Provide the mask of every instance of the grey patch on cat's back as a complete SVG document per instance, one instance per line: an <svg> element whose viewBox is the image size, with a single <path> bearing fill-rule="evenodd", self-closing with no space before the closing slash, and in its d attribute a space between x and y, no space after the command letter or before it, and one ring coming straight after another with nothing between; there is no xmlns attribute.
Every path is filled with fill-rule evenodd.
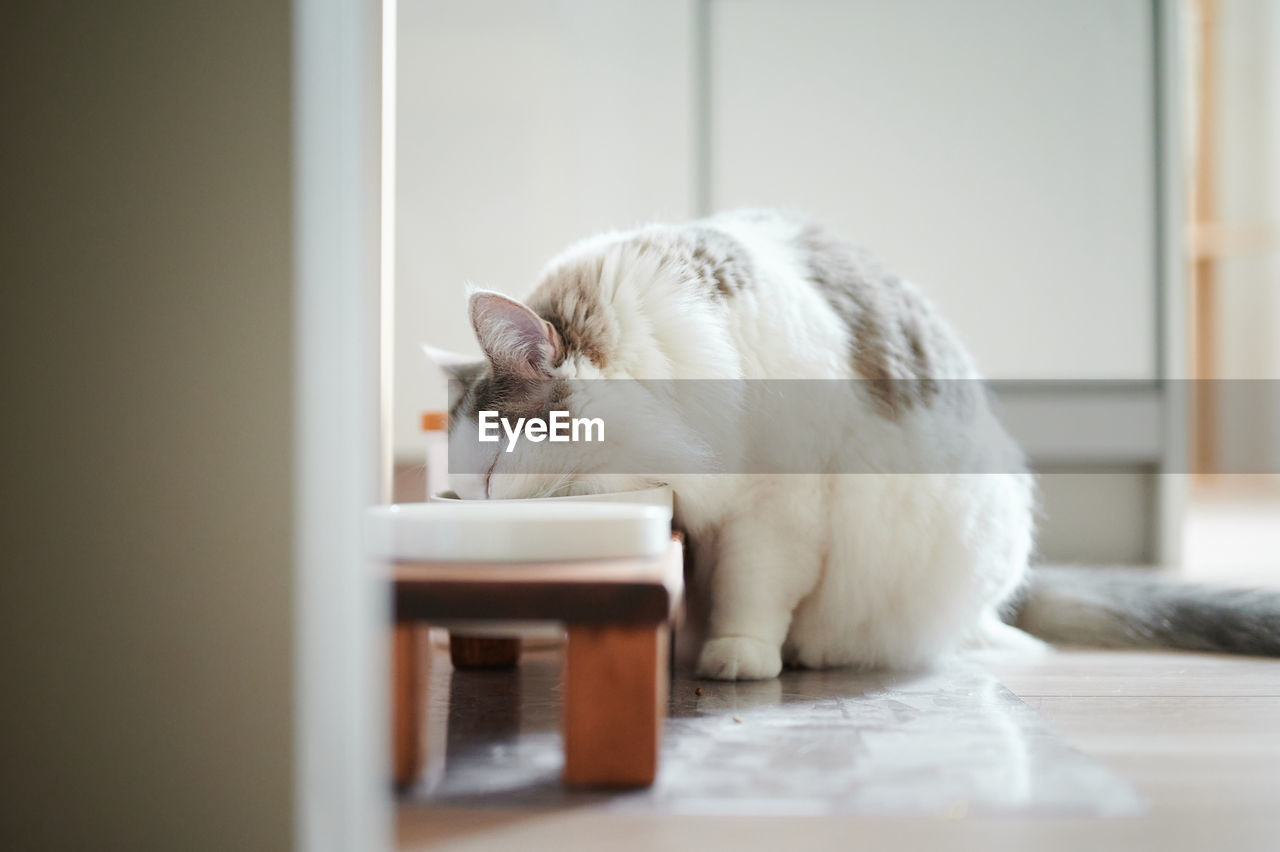
<svg viewBox="0 0 1280 852"><path fill-rule="evenodd" d="M940 391L940 379L959 376L962 360L954 341L950 340L921 296L897 277L884 271L864 252L815 225L805 225L797 238L811 280L848 328L851 341L851 360L855 373L867 381L870 392L882 414L893 419L917 405L932 406Z"/></svg>
<svg viewBox="0 0 1280 852"><path fill-rule="evenodd" d="M565 351L558 362L575 353L585 356L598 368L605 368L618 342L618 328L600 298L600 279L603 269L603 257L595 256L564 265L550 272L528 300L530 308L554 327L565 345Z"/></svg>
<svg viewBox="0 0 1280 852"><path fill-rule="evenodd" d="M642 253L654 253L662 263L674 265L688 283L697 288L709 298L726 299L748 288L754 280L754 272L748 252L734 237L716 228L698 224L675 228L654 229L643 233L635 238L635 246Z"/></svg>
<svg viewBox="0 0 1280 852"><path fill-rule="evenodd" d="M531 309L555 328L565 345L564 357L574 354L584 355L598 368L604 368L610 361L619 341L619 329L607 305L602 302L600 291L605 255L598 254L568 262L552 270L535 290L528 302ZM627 245L641 255L651 254L660 267L673 270L693 286L697 287L710 298L727 299L751 285L754 274L748 253L736 239L720 230L702 225L680 227L653 227L628 238Z"/></svg>
<svg viewBox="0 0 1280 852"><path fill-rule="evenodd" d="M747 288L753 280L754 274L751 263L746 251L736 239L717 229L706 227L692 228L687 238L691 244L689 257L692 270L699 279L714 289L714 293L720 297L729 297Z"/></svg>

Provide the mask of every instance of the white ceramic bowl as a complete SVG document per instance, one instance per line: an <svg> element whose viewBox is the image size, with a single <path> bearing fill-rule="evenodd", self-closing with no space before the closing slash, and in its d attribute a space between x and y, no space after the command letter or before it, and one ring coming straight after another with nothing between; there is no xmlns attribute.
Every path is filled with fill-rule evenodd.
<svg viewBox="0 0 1280 852"><path fill-rule="evenodd" d="M486 501L461 499L452 491L442 491L429 496L429 504L442 504L450 511L446 519L460 517L453 514L456 510L489 512L496 509L500 514L505 506L539 504L553 506L568 504L570 513L576 503L627 503L658 508L663 520L652 527L643 549L656 547L659 530L663 548L668 547L674 499L670 485L632 491L558 497ZM480 623L473 621L454 623L443 621L436 624L459 636L520 637L528 644L555 645L563 640L564 632L562 625L551 623L507 622ZM390 514L391 507L379 507L371 512L370 533L371 544L377 538L385 554L400 551L403 539L395 538L397 534L386 527L386 519L376 520L376 513ZM585 548L595 547L589 542L581 539L583 526L575 523L570 531L556 525L555 550L540 551L564 554L564 542L574 542L578 553L588 552ZM524 549L514 561L528 561L531 551ZM399 507L400 519L409 519L404 507ZM612 541L605 544L615 549L620 542ZM597 554L604 552L596 548L590 552ZM495 516L480 516L495 521ZM500 546L514 548L514 543ZM553 509L562 513L565 509Z"/></svg>
<svg viewBox="0 0 1280 852"><path fill-rule="evenodd" d="M428 501L455 504L498 506L506 504L528 504L535 503L552 505L562 503L587 502L597 503L636 503L657 506L671 512L674 506L673 491L670 486L664 485L650 488L628 491L554 497L534 498L519 498L504 500L463 500L453 490L439 492L431 495Z"/></svg>
<svg viewBox="0 0 1280 852"><path fill-rule="evenodd" d="M366 546L369 557L387 561L458 562L534 562L657 557L666 551L671 537L671 510L657 505L619 502L512 501L451 501L398 504L372 507L366 517Z"/></svg>

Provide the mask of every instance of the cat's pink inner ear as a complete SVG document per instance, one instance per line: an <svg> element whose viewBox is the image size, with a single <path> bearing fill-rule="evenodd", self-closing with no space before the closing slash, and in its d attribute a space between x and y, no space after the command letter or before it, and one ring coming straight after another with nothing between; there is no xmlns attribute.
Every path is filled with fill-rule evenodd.
<svg viewBox="0 0 1280 852"><path fill-rule="evenodd" d="M562 354L562 344L556 329L525 305L501 294L489 291L475 291L469 301L471 320L480 345L496 369L529 378L544 378L549 376L553 366Z"/></svg>

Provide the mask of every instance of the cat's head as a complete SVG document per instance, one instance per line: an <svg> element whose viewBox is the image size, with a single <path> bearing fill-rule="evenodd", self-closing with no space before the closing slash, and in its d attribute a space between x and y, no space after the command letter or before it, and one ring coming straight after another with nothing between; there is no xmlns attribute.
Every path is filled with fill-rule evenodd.
<svg viewBox="0 0 1280 852"><path fill-rule="evenodd" d="M642 488L655 483L652 477L618 473L617 457L630 425L611 416L601 431L612 428L610 445L518 439L512 442L506 428L533 418L550 420L552 412L566 412L556 417L587 420L601 416L606 405L592 391L592 375L584 375L584 360L571 350L555 327L523 303L496 292L475 289L469 297L469 319L485 357L475 360L430 347L423 350L449 376L450 484L463 499L499 499L571 495ZM491 424L486 433L498 435L495 442L478 441L482 419Z"/></svg>

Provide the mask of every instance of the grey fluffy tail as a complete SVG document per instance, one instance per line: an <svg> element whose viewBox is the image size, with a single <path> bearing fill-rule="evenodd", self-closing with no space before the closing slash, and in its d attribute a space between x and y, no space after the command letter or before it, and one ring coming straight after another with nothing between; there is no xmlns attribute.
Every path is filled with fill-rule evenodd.
<svg viewBox="0 0 1280 852"><path fill-rule="evenodd" d="M1033 569L1029 586L1013 614L1013 622L1020 628L1048 642L1118 648L1161 648L1280 657L1280 591L1221 587L1182 583L1138 570L1044 567Z"/></svg>

